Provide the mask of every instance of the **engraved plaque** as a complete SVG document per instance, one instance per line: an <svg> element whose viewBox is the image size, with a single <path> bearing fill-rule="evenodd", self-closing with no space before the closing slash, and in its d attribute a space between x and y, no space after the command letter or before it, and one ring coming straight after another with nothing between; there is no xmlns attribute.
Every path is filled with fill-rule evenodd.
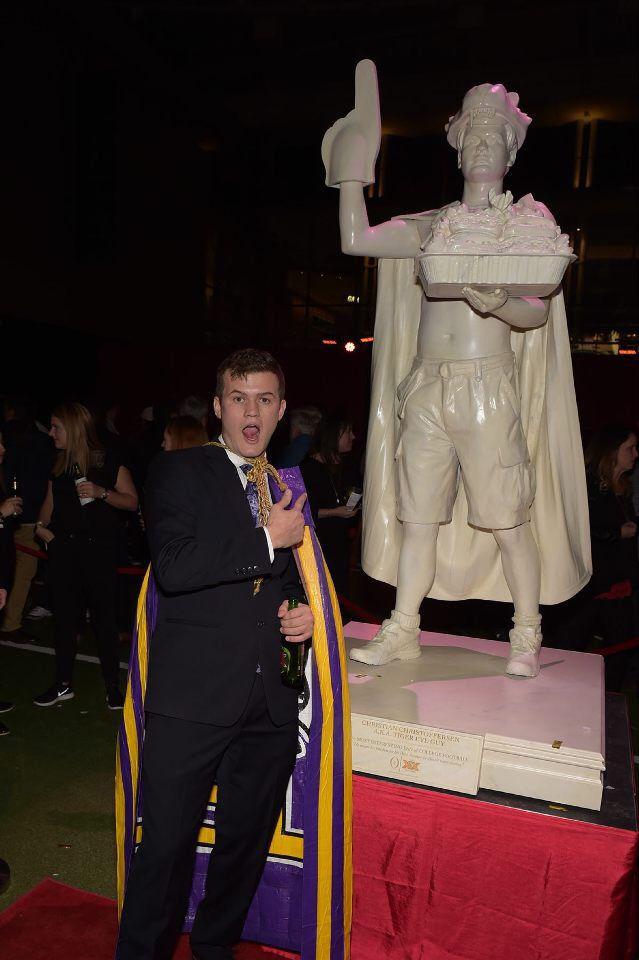
<svg viewBox="0 0 639 960"><path fill-rule="evenodd" d="M477 795L484 739L481 735L464 733L359 714L352 714L352 736L353 770L410 783L415 783Z"/></svg>

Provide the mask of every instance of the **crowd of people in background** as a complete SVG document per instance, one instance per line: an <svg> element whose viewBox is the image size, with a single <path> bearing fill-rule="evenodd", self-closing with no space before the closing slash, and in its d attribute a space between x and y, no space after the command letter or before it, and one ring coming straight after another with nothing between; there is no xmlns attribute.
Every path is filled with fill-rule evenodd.
<svg viewBox="0 0 639 960"><path fill-rule="evenodd" d="M34 403L24 398L4 398L0 439L0 639L22 645L35 640L24 623L52 617L55 654L52 684L32 699L35 706L46 707L74 698L73 676L79 638L89 621L103 674L107 708L120 711L124 697L118 681L120 642L134 616L135 589L127 591L123 604L119 567L144 568L148 561L144 523L144 488L149 466L155 457L196 446L218 437L209 402L192 394L173 406L153 405L141 410L138 427L126 432L121 425L121 407L116 401L94 409L80 402L63 402L39 420ZM354 436L349 418L334 420L315 407L303 407L291 412L287 437L282 434L269 456L275 466L301 466L313 493L313 514L325 540L327 557L339 592L347 593L348 565L358 528L358 509L345 504L354 490L361 492L361 466L352 451ZM0 700L0 712L9 712L13 703ZM6 725L0 723L0 734L9 733Z"/></svg>
<svg viewBox="0 0 639 960"><path fill-rule="evenodd" d="M154 405L142 409L136 430L123 429L120 405L114 401L95 409L78 402L64 402L39 418L35 404L24 398L4 397L0 441L0 639L14 643L33 642L24 622L53 616L55 666L51 686L33 698L36 706L47 707L74 697L73 672L80 634L89 620L102 669L107 708L121 710L124 701L118 681L120 639L133 617L134 590L122 593L119 566L144 568L148 561L144 527L144 485L151 460L219 438L208 400L191 394L172 406ZM580 595L569 602L553 645L573 649L588 649L595 638L605 645L619 644L638 635L639 564L637 550L637 515L639 508L636 432L628 427L611 425L591 434L585 447L594 577ZM358 570L363 474L363 444L358 444L352 420L347 414L331 414L311 405L291 409L268 454L276 468L301 468L314 521L339 598L348 603L354 571ZM631 647L610 660L608 687L619 690L630 677L636 684L638 653ZM11 711L11 700L0 700L0 714ZM0 735L9 731L0 722ZM11 695L0 687L0 696Z"/></svg>

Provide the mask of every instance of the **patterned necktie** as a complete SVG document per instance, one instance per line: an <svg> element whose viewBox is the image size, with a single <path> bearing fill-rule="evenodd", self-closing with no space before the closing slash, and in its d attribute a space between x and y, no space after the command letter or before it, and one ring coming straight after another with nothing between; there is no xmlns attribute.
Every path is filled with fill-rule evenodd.
<svg viewBox="0 0 639 960"><path fill-rule="evenodd" d="M247 479L245 491L247 499L254 521L256 527L260 526L259 517L259 502L257 484ZM248 474L252 469L252 465L247 463L239 465L242 471L248 478ZM261 577L254 581L254 596L259 592L263 579ZM256 668L256 673L261 674L261 667L258 661Z"/></svg>
<svg viewBox="0 0 639 960"><path fill-rule="evenodd" d="M245 491L246 496L253 519L256 527L260 525L259 520L259 503L257 486L254 482L247 480ZM240 464L240 468L247 477L252 468L251 464Z"/></svg>

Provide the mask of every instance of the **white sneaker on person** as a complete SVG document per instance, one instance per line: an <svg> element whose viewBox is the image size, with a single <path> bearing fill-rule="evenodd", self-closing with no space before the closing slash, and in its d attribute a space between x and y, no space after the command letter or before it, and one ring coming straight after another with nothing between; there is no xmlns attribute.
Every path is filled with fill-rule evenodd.
<svg viewBox="0 0 639 960"><path fill-rule="evenodd" d="M52 611L42 606L35 606L25 615L25 619L30 620L38 621L52 616Z"/></svg>
<svg viewBox="0 0 639 960"><path fill-rule="evenodd" d="M69 683L60 682L53 685L42 694L33 699L33 703L41 707L47 707L52 706L60 702L74 698L74 693Z"/></svg>

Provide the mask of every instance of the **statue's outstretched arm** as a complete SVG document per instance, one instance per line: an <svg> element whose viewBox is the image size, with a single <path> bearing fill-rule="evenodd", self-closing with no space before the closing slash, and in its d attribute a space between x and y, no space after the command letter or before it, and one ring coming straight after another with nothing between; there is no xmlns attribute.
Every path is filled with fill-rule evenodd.
<svg viewBox="0 0 639 960"><path fill-rule="evenodd" d="M394 220L370 227L362 188L375 181L375 164L381 140L381 122L376 68L371 60L362 60L357 65L355 75L355 107L346 116L340 119L325 133L322 144L322 156L326 169L326 184L340 189L340 227L342 251L347 254L383 257L413 257L419 253L419 235L416 227L408 221Z"/></svg>
<svg viewBox="0 0 639 960"><path fill-rule="evenodd" d="M497 317L510 325L520 329L531 329L542 326L547 321L550 303L549 299L542 299L535 297L509 297L502 307L494 313Z"/></svg>

